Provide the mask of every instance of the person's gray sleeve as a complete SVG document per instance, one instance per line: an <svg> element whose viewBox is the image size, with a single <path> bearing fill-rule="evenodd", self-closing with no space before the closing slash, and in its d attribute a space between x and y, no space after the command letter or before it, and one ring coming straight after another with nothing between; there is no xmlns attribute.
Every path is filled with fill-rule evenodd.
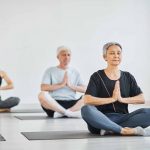
<svg viewBox="0 0 150 150"><path fill-rule="evenodd" d="M51 74L49 69L47 69L44 74L42 80L42 84L51 84Z"/></svg>

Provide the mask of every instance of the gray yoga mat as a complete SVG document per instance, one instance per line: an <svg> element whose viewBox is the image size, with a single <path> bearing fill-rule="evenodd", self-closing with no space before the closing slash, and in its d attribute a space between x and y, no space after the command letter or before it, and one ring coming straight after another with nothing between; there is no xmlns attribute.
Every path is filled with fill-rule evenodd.
<svg viewBox="0 0 150 150"><path fill-rule="evenodd" d="M79 139L94 138L98 138L102 137L99 135L95 135L91 134L87 131L86 131L80 130L82 131L49 131L45 132L47 131L42 132L44 131L36 132L20 132L29 140L56 140L71 139Z"/></svg>
<svg viewBox="0 0 150 150"><path fill-rule="evenodd" d="M6 141L2 135L0 135L0 141Z"/></svg>
<svg viewBox="0 0 150 150"><path fill-rule="evenodd" d="M23 120L36 120L49 119L53 119L47 116L38 116L34 115L32 116L14 116L18 119Z"/></svg>

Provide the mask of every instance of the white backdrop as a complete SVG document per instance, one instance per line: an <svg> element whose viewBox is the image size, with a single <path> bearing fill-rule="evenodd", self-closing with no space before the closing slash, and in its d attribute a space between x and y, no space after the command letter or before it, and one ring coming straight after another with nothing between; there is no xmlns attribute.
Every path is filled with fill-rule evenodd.
<svg viewBox="0 0 150 150"><path fill-rule="evenodd" d="M56 52L56 48L61 45L65 45L71 48L73 53L71 65L79 70L87 85L90 75L95 71L105 67L105 63L102 57L102 47L106 42L115 41L122 43L124 58L121 67L122 70L126 70L132 73L137 80L145 95L146 101L150 101L150 74L149 67L150 52L149 48L150 38L150 0L0 0L0 69L5 70L14 82L15 90L0 93L5 97L12 95L20 97L22 103L38 103L37 96L40 89L40 84L43 73L47 67L57 65Z"/></svg>

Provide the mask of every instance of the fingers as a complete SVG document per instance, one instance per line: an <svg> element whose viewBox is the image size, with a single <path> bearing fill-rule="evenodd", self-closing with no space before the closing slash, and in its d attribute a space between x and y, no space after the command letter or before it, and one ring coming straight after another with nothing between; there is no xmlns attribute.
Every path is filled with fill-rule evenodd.
<svg viewBox="0 0 150 150"><path fill-rule="evenodd" d="M118 81L116 81L113 93L113 98L117 100L119 99L120 95L120 82Z"/></svg>
<svg viewBox="0 0 150 150"><path fill-rule="evenodd" d="M66 71L64 75L64 81L66 86L70 87L70 84L67 71Z"/></svg>
<svg viewBox="0 0 150 150"><path fill-rule="evenodd" d="M63 80L62 83L64 86L67 84L68 77L67 74L67 70L64 74Z"/></svg>
<svg viewBox="0 0 150 150"><path fill-rule="evenodd" d="M67 70L64 75L64 77L67 81L68 79L68 75Z"/></svg>
<svg viewBox="0 0 150 150"><path fill-rule="evenodd" d="M67 71L65 71L64 76L64 78L67 78Z"/></svg>
<svg viewBox="0 0 150 150"><path fill-rule="evenodd" d="M116 81L114 89L115 94L117 92L119 92L120 88L119 81Z"/></svg>
<svg viewBox="0 0 150 150"><path fill-rule="evenodd" d="M120 82L118 81L116 81L115 88L117 95L117 100L122 103L123 101L120 90Z"/></svg>
<svg viewBox="0 0 150 150"><path fill-rule="evenodd" d="M116 81L115 86L115 88L117 91L120 90L120 85L119 81Z"/></svg>

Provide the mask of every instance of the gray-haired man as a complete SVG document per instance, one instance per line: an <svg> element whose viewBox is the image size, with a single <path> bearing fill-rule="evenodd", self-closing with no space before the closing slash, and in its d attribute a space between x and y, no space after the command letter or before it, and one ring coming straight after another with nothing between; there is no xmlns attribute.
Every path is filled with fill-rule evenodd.
<svg viewBox="0 0 150 150"><path fill-rule="evenodd" d="M59 61L59 65L57 66L48 68L45 73L41 84L41 91L39 95L39 100L41 104L42 107L49 117L53 117L56 118L65 116L70 117L79 117L80 115L80 110L83 105L83 101L81 98L77 99L76 98L76 92L79 92L84 93L86 89L86 88L82 80L78 71L71 67L69 65L71 58L71 51L68 47L62 46L57 48L57 58Z"/></svg>

